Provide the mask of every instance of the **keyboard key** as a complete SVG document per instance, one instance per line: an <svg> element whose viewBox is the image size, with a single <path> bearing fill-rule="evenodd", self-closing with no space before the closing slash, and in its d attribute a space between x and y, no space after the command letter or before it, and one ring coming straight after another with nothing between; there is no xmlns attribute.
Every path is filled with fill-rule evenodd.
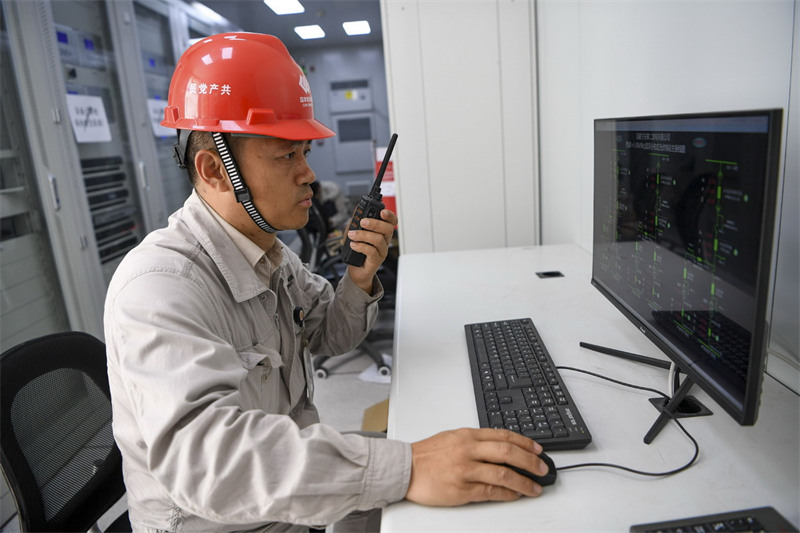
<svg viewBox="0 0 800 533"><path fill-rule="evenodd" d="M519 388L528 387L533 385L532 380L527 376L519 376L511 374L508 378L509 388Z"/></svg>
<svg viewBox="0 0 800 533"><path fill-rule="evenodd" d="M534 440L538 441L540 440L552 438L553 434L549 429L536 429L532 430L527 431L523 430L523 435L524 435Z"/></svg>
<svg viewBox="0 0 800 533"><path fill-rule="evenodd" d="M504 425L503 418L500 412L492 412L488 413L489 419L489 427L496 428L503 428Z"/></svg>

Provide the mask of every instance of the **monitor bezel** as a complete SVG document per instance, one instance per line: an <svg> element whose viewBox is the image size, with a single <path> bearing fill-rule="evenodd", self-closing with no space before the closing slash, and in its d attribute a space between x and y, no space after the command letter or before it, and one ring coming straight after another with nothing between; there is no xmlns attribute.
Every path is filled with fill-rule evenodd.
<svg viewBox="0 0 800 533"><path fill-rule="evenodd" d="M593 120L593 185L594 189L600 178L595 171L597 164L597 141L598 125L630 121L635 122L672 120L678 121L711 118L732 118L752 116L768 116L768 141L764 177L766 178L759 244L755 293L755 319L744 396L741 406L734 402L717 386L698 371L688 356L682 355L681 348L668 340L662 333L653 330L650 324L629 307L597 277L597 259L593 252L591 283L630 321L672 361L732 417L741 425L753 425L757 420L766 361L769 332L769 308L772 298L775 257L777 250L776 240L778 219L777 205L780 176L780 158L783 110L778 108L735 111L670 114L601 118ZM595 249L597 244L597 228L593 227L592 242ZM593 199L593 211L597 208L597 194ZM596 217L593 213L593 226Z"/></svg>

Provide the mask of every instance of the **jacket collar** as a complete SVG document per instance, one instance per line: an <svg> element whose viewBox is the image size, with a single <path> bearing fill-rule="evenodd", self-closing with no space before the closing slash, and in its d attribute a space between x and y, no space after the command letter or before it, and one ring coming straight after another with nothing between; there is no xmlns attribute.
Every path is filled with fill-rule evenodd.
<svg viewBox="0 0 800 533"><path fill-rule="evenodd" d="M210 211L210 209L193 190L183 207L182 214L183 219L200 244L212 260L225 280L234 299L240 303L255 297L269 289L256 275L253 267L243 253ZM283 253L281 263L277 270L281 270L287 259Z"/></svg>

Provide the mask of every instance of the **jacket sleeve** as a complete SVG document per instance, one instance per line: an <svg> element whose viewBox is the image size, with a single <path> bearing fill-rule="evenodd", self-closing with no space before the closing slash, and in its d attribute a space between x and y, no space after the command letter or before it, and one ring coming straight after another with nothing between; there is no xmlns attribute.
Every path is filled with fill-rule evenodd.
<svg viewBox="0 0 800 533"><path fill-rule="evenodd" d="M300 263L299 258L291 251L287 250L288 259L297 279L298 297L307 301L306 326L310 349L313 354L340 355L353 349L366 337L376 321L379 309L378 301L384 296L383 287L378 278L374 277L372 295L368 294L352 281L347 270L338 283L334 293L329 282L320 276L312 273Z"/></svg>
<svg viewBox="0 0 800 533"><path fill-rule="evenodd" d="M154 271L136 277L110 292L106 305L106 341L108 348L110 381L115 402L115 434L127 459L153 478L177 505L203 518L225 524L256 524L275 521L299 524L327 524L338 520L353 511L381 507L404 498L410 476L411 445L387 439L371 439L356 435L344 435L320 423L301 429L288 417L245 408L238 388L247 375L234 348L220 334L220 324L226 323L221 308L203 284L174 272ZM155 307L143 294L157 295L162 301Z"/></svg>

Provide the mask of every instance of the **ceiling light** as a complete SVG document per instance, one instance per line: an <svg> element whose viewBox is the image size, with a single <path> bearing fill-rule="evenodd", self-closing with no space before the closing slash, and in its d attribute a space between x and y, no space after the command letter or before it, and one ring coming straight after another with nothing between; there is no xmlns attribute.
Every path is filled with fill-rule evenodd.
<svg viewBox="0 0 800 533"><path fill-rule="evenodd" d="M303 13L305 10L298 0L264 0L265 4L278 15Z"/></svg>
<svg viewBox="0 0 800 533"><path fill-rule="evenodd" d="M364 20L357 21L345 22L342 25L346 33L351 36L356 35L363 35L371 33L371 29L368 21Z"/></svg>
<svg viewBox="0 0 800 533"><path fill-rule="evenodd" d="M310 25L306 26L298 26L293 29L301 38L305 40L312 39L316 39L320 38L325 37L325 33L319 25Z"/></svg>
<svg viewBox="0 0 800 533"><path fill-rule="evenodd" d="M197 1L193 1L191 5L200 15L207 22L213 24L222 24L227 22L227 20L215 11L201 3Z"/></svg>

